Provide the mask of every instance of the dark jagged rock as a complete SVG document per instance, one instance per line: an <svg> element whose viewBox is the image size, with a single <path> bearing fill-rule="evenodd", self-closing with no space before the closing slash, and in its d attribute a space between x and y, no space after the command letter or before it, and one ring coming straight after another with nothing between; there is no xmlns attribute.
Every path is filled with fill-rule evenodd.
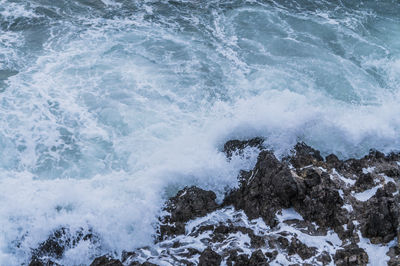
<svg viewBox="0 0 400 266"><path fill-rule="evenodd" d="M400 247L391 247L388 252L387 254L389 257L390 258L388 262L388 266L396 266L400 265Z"/></svg>
<svg viewBox="0 0 400 266"><path fill-rule="evenodd" d="M123 265L120 260L116 259L113 259L112 257L105 255L100 257L99 257L94 260L90 265L91 266L123 266Z"/></svg>
<svg viewBox="0 0 400 266"><path fill-rule="evenodd" d="M151 262L139 263L145 261L166 261L173 265L219 265L222 261L229 265L266 265L270 264L311 265L329 265L334 261L336 265L367 265L369 258L367 252L358 245L361 235L370 239L372 243L381 243L385 245L394 238L400 236L399 225L399 209L400 197L398 193L400 166L400 154L384 154L374 150L362 158L343 161L333 154L329 155L324 162L318 151L302 143L296 144L294 155L278 161L272 151L263 150L261 141L233 141L226 144L225 150L228 158L236 151L239 155L248 145L261 149L254 170L240 172L238 188L228 192L222 205L217 206L215 193L194 187L185 188L167 202L164 210L168 214L160 218L160 228L161 238L155 243L155 247L144 247L122 255L123 265L150 265ZM394 246L390 247L388 265L398 265L400 241ZM380 187L372 198L370 189ZM308 244L313 237L317 237L315 244ZM207 248L202 253L198 249L199 245ZM264 255L261 250L269 250ZM330 250L337 250L334 255ZM303 244L303 236L307 239Z"/></svg>
<svg viewBox="0 0 400 266"><path fill-rule="evenodd" d="M334 257L335 264L339 266L366 265L368 265L367 264L369 260L368 254L361 248L354 244L352 244L347 246L342 249L337 250L337 251Z"/></svg>
<svg viewBox="0 0 400 266"><path fill-rule="evenodd" d="M205 266L216 265L220 265L222 260L221 256L217 253L212 250L211 248L207 248L201 253L198 266Z"/></svg>
<svg viewBox="0 0 400 266"><path fill-rule="evenodd" d="M288 208L293 207L305 218L316 222L322 226L331 226L333 227L346 222L341 208L343 201L338 192L336 187L327 174L320 173L313 169L308 169L300 170L300 176L294 174L284 162L280 162L271 151L262 151L259 156L257 163L254 169L242 179L240 188L232 192L225 200L225 205L233 204L236 209L243 209L250 219L262 217L267 224L271 226L276 226L276 211L282 208ZM315 158L320 159L316 150L306 148L303 144L297 147L300 150L299 155L303 154L307 159ZM306 159L302 159L299 161L306 161ZM303 147L302 151L299 147Z"/></svg>
<svg viewBox="0 0 400 266"><path fill-rule="evenodd" d="M157 265L150 262L146 262L148 261L145 262L140 265L143 266L157 266Z"/></svg>
<svg viewBox="0 0 400 266"><path fill-rule="evenodd" d="M305 188L299 196L297 201L294 201L293 206L305 219L314 221L321 226L326 227L334 227L347 222L344 214L341 208L343 205L343 199L341 198L335 185L325 173L318 173L318 171L306 169L303 179L305 184Z"/></svg>
<svg viewBox="0 0 400 266"><path fill-rule="evenodd" d="M304 260L308 259L317 254L316 253L317 248L313 247L311 248L306 245L303 243L298 239L294 237L291 240L288 251L289 251L289 255L297 254Z"/></svg>
<svg viewBox="0 0 400 266"><path fill-rule="evenodd" d="M216 242L223 242L221 241L230 235L228 234L233 234L239 232L246 234L250 237L251 242L251 246L257 248L262 246L266 244L263 238L256 235L254 233L251 229L244 227L235 226L231 224L230 225L226 225L220 224L218 227L212 228L213 232L211 241Z"/></svg>
<svg viewBox="0 0 400 266"><path fill-rule="evenodd" d="M156 266L158 265L145 261L147 262L142 263L138 262L133 262L128 265L131 266ZM186 265L192 265L190 264L182 263Z"/></svg>
<svg viewBox="0 0 400 266"><path fill-rule="evenodd" d="M194 218L203 216L215 210L218 206L215 201L216 197L215 193L211 191L206 191L196 187L188 187L178 192L176 196L170 199L167 203L165 209L170 214L162 218L163 223L160 227L161 238L168 236L183 234L185 231L184 223Z"/></svg>
<svg viewBox="0 0 400 266"><path fill-rule="evenodd" d="M225 202L226 205L233 204L235 208L244 210L250 219L261 217L265 220L266 223L272 226L276 225L275 212L282 207L287 208L291 207L291 200L297 197L298 191L296 182L293 178L287 165L284 164L277 160L273 153L269 151L264 151L259 154L257 164L249 176L244 179L240 188L234 191L226 197Z"/></svg>
<svg viewBox="0 0 400 266"><path fill-rule="evenodd" d="M169 200L165 209L171 213L170 220L172 222L186 222L194 218L203 216L210 212L214 211L218 206L215 201L216 197L215 193L211 191L206 191L196 187L190 187L179 191L177 195Z"/></svg>
<svg viewBox="0 0 400 266"><path fill-rule="evenodd" d="M242 254L238 255L238 251L234 250L230 252L230 253L226 263L227 263L228 266L235 266L233 265L243 266L250 265L249 263L249 259L248 255L244 254Z"/></svg>
<svg viewBox="0 0 400 266"><path fill-rule="evenodd" d="M364 191L371 188L375 186L375 184L373 176L369 173L365 174L360 174L358 179L357 180L354 186L358 188L357 191Z"/></svg>
<svg viewBox="0 0 400 266"><path fill-rule="evenodd" d="M397 204L392 194L387 192L382 189L378 189L376 193L372 198L367 201L365 208L365 213L363 217L361 231L364 237L370 238L373 243L379 243L383 242L386 243L393 239L397 236L397 232L399 224L400 207L397 201Z"/></svg>
<svg viewBox="0 0 400 266"><path fill-rule="evenodd" d="M29 266L60 266L60 265L50 260L46 259L41 260L36 258L34 258L30 261Z"/></svg>
<svg viewBox="0 0 400 266"><path fill-rule="evenodd" d="M331 263L332 259L329 253L325 251L323 251L320 255L316 257L316 260L320 262L324 265L327 265Z"/></svg>
<svg viewBox="0 0 400 266"><path fill-rule="evenodd" d="M40 243L38 247L32 251L32 261L36 260L41 262L41 258L54 258L58 259L61 258L66 250L74 247L81 241L89 241L93 244L98 242L97 236L90 230L86 232L82 229L75 232L71 232L69 228L61 227L53 232L44 242Z"/></svg>
<svg viewBox="0 0 400 266"><path fill-rule="evenodd" d="M276 251L270 252L266 252L265 254L269 261L271 261L275 260L276 256L277 258L278 252L279 251L274 250Z"/></svg>
<svg viewBox="0 0 400 266"><path fill-rule="evenodd" d="M321 156L319 151L314 149L307 145L303 142L300 143L297 143L294 148L294 155L289 158L290 163L296 168L301 168L306 166L311 165L316 162L320 162L324 160Z"/></svg>
<svg viewBox="0 0 400 266"><path fill-rule="evenodd" d="M332 154L331 154L327 156L326 156L325 160L327 165L331 167L331 168L335 168L338 169L342 168L343 164L343 163L336 155Z"/></svg>
<svg viewBox="0 0 400 266"><path fill-rule="evenodd" d="M257 250L252 253L252 254L249 261L249 265L260 266L265 266L269 265L269 264L266 258L262 252L261 250Z"/></svg>
<svg viewBox="0 0 400 266"><path fill-rule="evenodd" d="M257 137L249 140L242 140L244 141L238 140L231 140L225 143L223 151L229 159L230 159L235 152L241 154L245 148L249 147L253 147L257 148L261 150L263 149L263 143L265 141L261 138Z"/></svg>

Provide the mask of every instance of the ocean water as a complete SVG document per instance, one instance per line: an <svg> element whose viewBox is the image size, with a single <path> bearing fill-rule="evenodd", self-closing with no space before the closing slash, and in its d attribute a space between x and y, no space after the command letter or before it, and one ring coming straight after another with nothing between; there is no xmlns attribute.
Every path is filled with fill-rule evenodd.
<svg viewBox="0 0 400 266"><path fill-rule="evenodd" d="M235 138L243 139L259 136L265 137L265 145L274 149L277 155L286 155L297 141L303 141L321 150L324 155L334 152L342 158L363 156L371 147L387 152L400 151L400 1L379 1L235 0L190 1L112 0L0 0L0 265L20 265L29 261L31 251L55 229L65 227L73 230L93 230L100 240L95 244L85 241L67 252L58 262L64 265L87 265L95 256L107 253L119 255L124 250L151 244L155 232L154 225L163 201L185 185L195 185L218 192L221 198L226 189L234 187L239 169L250 169L258 153L252 149L228 162L220 149L227 140Z"/></svg>

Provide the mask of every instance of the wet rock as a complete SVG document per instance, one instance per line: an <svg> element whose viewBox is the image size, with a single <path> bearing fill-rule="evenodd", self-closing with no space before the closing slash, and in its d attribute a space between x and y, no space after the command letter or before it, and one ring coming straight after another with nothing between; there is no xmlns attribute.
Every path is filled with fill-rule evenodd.
<svg viewBox="0 0 400 266"><path fill-rule="evenodd" d="M186 222L192 219L203 216L215 210L218 206L215 201L216 197L215 193L211 191L206 191L196 187L190 187L182 190L178 192L176 196L170 199L165 209L171 213L170 221L175 222Z"/></svg>
<svg viewBox="0 0 400 266"><path fill-rule="evenodd" d="M399 190L398 189L395 183L391 182L388 182L384 187L384 191L385 189L386 193L391 194L395 193Z"/></svg>
<svg viewBox="0 0 400 266"><path fill-rule="evenodd" d="M296 168L301 168L306 166L311 165L316 162L320 162L324 160L321 156L319 151L314 149L307 145L303 142L299 143L297 143L294 148L294 153L295 153L289 160L292 165Z"/></svg>
<svg viewBox="0 0 400 266"><path fill-rule="evenodd" d="M249 228L248 228L241 226L235 226L231 224L226 225L220 224L216 227L212 229L213 232L211 241L214 242L221 242L228 237L229 237L230 234L234 234L238 232L248 235L251 241L251 246L255 248L257 248L261 247L265 245L265 241L262 237L255 235L253 231Z"/></svg>
<svg viewBox="0 0 400 266"><path fill-rule="evenodd" d="M391 247L388 252L387 254L389 257L390 258L388 262L388 266L396 266L400 265L400 247Z"/></svg>
<svg viewBox="0 0 400 266"><path fill-rule="evenodd" d="M123 251L121 257L121 261L124 263L137 257L139 255L135 252L131 252Z"/></svg>
<svg viewBox="0 0 400 266"><path fill-rule="evenodd" d="M358 192L364 191L369 189L375 186L375 184L373 176L372 177L371 173L366 173L368 174L360 174L354 186L356 187Z"/></svg>
<svg viewBox="0 0 400 266"><path fill-rule="evenodd" d="M161 237L183 234L185 231L185 227L184 223L192 219L203 216L215 210L218 206L215 201L216 197L215 193L211 191L206 191L196 187L188 187L178 192L176 196L171 198L167 203L165 209L170 214L162 218L162 224L160 227L160 231Z"/></svg>
<svg viewBox="0 0 400 266"><path fill-rule="evenodd" d="M295 237L294 236L291 240L291 242L288 249L289 252L287 253L290 255L297 254L304 260L308 259L317 254L317 248L313 247L309 247L303 243L298 239Z"/></svg>
<svg viewBox="0 0 400 266"><path fill-rule="evenodd" d="M252 253L252 254L249 261L249 265L260 266L265 266L269 265L269 264L266 258L262 252L261 250L257 250Z"/></svg>
<svg viewBox="0 0 400 266"><path fill-rule="evenodd" d="M197 265L202 266L219 265L221 264L222 258L218 253L214 252L211 248L206 248L201 254L199 260L199 264Z"/></svg>
<svg viewBox="0 0 400 266"><path fill-rule="evenodd" d="M225 199L224 205L234 205L236 209L242 209L250 219L262 217L266 223L272 226L276 226L276 221L275 212L282 207L287 208L291 207L291 200L297 196L297 187L296 182L293 178L287 165L280 162L271 151L264 151L259 154L257 163L251 174L244 179L240 188L232 192Z"/></svg>
<svg viewBox="0 0 400 266"><path fill-rule="evenodd" d="M123 264L118 260L113 258L106 255L99 257L94 260L90 265L91 266L123 266Z"/></svg>
<svg viewBox="0 0 400 266"><path fill-rule="evenodd" d="M364 237L370 238L372 243L386 243L399 234L399 211L400 195L397 195L398 188L397 171L400 167L397 163L400 158L399 154L386 155L375 151L360 159L339 160L336 155L328 155L325 163L319 152L300 142L295 148L295 154L279 161L271 151L262 150L259 154L255 167L250 171L241 171L239 178L239 188L228 192L221 207L215 203L215 193L194 187L185 188L167 202L165 210L168 214L160 219L161 223L160 229L163 240L156 244L156 249L143 248L122 255L124 265L142 265L139 261L166 261L173 265L194 265L198 261L200 265L219 265L223 260L228 265L268 265L268 263L285 264L289 260L293 265L332 264L333 259L336 265L367 265L368 255L365 250L357 246L360 230ZM228 157L250 146L260 148L257 143L236 141L226 143L225 151ZM326 245L334 247L336 254L332 254L318 247L309 247L301 241L303 234L317 238ZM366 201L356 200L355 193L374 187L375 183L381 187L373 197ZM390 258L389 265L398 265L399 257L398 250L400 246L391 247L388 253ZM342 245L321 237L329 235L339 235ZM202 252L192 247L193 240L209 247ZM218 209L218 211L196 223L189 220L204 216ZM262 221L250 221L261 217L270 228L266 229ZM191 232L185 233L185 224L190 222ZM260 249L268 248L273 251L263 254ZM366 175L365 168L374 169ZM284 221L277 221L277 211L280 217ZM386 178L383 174L390 175L394 180ZM170 239L173 235L180 235L177 239ZM300 219L294 211L301 215Z"/></svg>
<svg viewBox="0 0 400 266"><path fill-rule="evenodd" d="M330 168L334 168L338 169L342 168L343 163L336 155L332 154L326 156L325 160L328 166L332 167Z"/></svg>
<svg viewBox="0 0 400 266"><path fill-rule="evenodd" d="M389 177L394 178L400 178L400 169L393 167L392 168L386 169L382 172Z"/></svg>
<svg viewBox="0 0 400 266"><path fill-rule="evenodd" d="M150 262L146 262L148 261L145 262L140 265L143 266L157 266L157 265Z"/></svg>
<svg viewBox="0 0 400 266"><path fill-rule="evenodd" d="M226 262L228 266L241 266L250 265L249 263L249 259L248 255L244 254L242 254L238 255L238 252L235 250L233 250L230 254Z"/></svg>
<svg viewBox="0 0 400 266"><path fill-rule="evenodd" d="M185 233L185 224L180 222L176 222L172 224L162 224L160 226L160 240L162 240L166 238L167 237L180 235ZM165 223L165 219L164 222Z"/></svg>
<svg viewBox="0 0 400 266"><path fill-rule="evenodd" d="M362 159L365 159L370 160L379 161L381 162L385 160L385 154L377 150L373 149L372 148L369 152L369 154Z"/></svg>
<svg viewBox="0 0 400 266"><path fill-rule="evenodd" d="M347 246L342 249L337 250L337 251L334 257L335 264L339 266L344 266L363 265L367 265L369 258L368 259L368 254L361 248L354 244L352 244Z"/></svg>
<svg viewBox="0 0 400 266"><path fill-rule="evenodd" d="M275 250L272 252L266 252L265 255L270 262L274 260L275 260L276 256L277 258L278 253L279 252Z"/></svg>
<svg viewBox="0 0 400 266"><path fill-rule="evenodd" d="M323 265L327 265L331 263L332 259L329 253L325 251L324 250L321 254L316 257L317 261L321 262Z"/></svg>
<svg viewBox="0 0 400 266"><path fill-rule="evenodd" d="M135 261L130 263L129 262L128 266L156 266L158 265L145 261L147 262L141 263L137 261ZM189 265L191 264L187 264L183 263L183 264L188 265Z"/></svg>
<svg viewBox="0 0 400 266"><path fill-rule="evenodd" d="M349 159L345 161L343 165L343 170L346 172L357 175L357 176L362 174L362 170L367 166L366 162L362 160L353 159Z"/></svg>
<svg viewBox="0 0 400 266"><path fill-rule="evenodd" d="M45 260L47 259L42 260L35 258L34 258L30 261L29 266L60 266L60 265L50 260Z"/></svg>
<svg viewBox="0 0 400 266"><path fill-rule="evenodd" d="M362 226L361 231L364 237L370 238L372 243L379 243L383 242L386 243L390 241L396 237L397 233L397 229L399 225L399 221L400 209L398 204L393 197L393 195L382 189L378 189L376 193L372 198L368 200L364 207L365 213L362 218Z"/></svg>
<svg viewBox="0 0 400 266"><path fill-rule="evenodd" d="M223 151L229 159L231 158L233 154L237 152L237 153L242 154L244 149L248 147L253 147L257 148L261 150L263 149L263 143L265 141L261 138L256 137L256 138L251 139L242 141L238 140L231 140L225 143Z"/></svg>
<svg viewBox="0 0 400 266"><path fill-rule="evenodd" d="M32 251L32 258L35 259L35 258L39 259L43 257L50 258L54 258L58 259L61 258L66 250L74 247L81 241L89 241L93 244L97 243L98 239L96 235L90 230L86 232L82 229L75 232L71 232L69 228L61 227L53 232L44 242L40 243L38 247Z"/></svg>
<svg viewBox="0 0 400 266"><path fill-rule="evenodd" d="M303 179L304 177L304 182L307 188L311 188L320 184L321 182L321 174L316 171L315 169L311 168L306 168L302 173Z"/></svg>
<svg viewBox="0 0 400 266"><path fill-rule="evenodd" d="M325 227L334 227L347 222L345 215L341 207L344 205L343 200L331 180L326 176L320 176L324 181L320 184L307 189L304 194L304 198L298 200L294 202L294 207L305 219L309 220L314 221L319 225Z"/></svg>
<svg viewBox="0 0 400 266"><path fill-rule="evenodd" d="M331 180L328 174L318 169L308 168L297 171L299 175L294 174L286 163L278 160L271 151L263 151L259 155L255 168L243 177L240 188L232 192L225 198L224 205L232 204L235 208L244 210L250 219L262 217L267 224L273 227L277 224L275 213L278 209L294 207L305 219L317 222L321 226L328 226L333 227L347 222L342 209L343 201L339 194L335 184ZM311 163L321 159L319 156L319 152L303 144L300 144L296 146L299 151L297 155L299 162L304 162Z"/></svg>

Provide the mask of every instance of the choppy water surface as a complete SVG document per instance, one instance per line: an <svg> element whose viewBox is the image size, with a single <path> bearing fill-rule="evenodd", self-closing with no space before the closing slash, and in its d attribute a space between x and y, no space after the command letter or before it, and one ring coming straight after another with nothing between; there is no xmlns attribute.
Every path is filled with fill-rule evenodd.
<svg viewBox="0 0 400 266"><path fill-rule="evenodd" d="M239 168L251 167L256 154L249 153L249 159L227 162L220 150L225 141L232 138L265 137L266 143L279 154L285 154L295 142L302 140L326 153L334 152L345 158L362 155L373 147L387 152L400 149L400 3L396 1L230 1L40 0L0 0L0 261L2 265L19 265L29 259L30 249L45 239L52 230L61 227L92 229L100 236L100 245L94 246L84 242L70 251L58 262L68 265L87 264L94 256L108 252L119 252L151 243L155 217L164 198L182 186L194 184L221 192L234 185Z"/></svg>

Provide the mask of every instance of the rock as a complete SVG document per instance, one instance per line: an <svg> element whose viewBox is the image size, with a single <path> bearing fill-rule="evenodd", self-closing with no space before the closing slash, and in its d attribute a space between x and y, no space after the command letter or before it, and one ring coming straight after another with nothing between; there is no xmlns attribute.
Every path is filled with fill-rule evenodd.
<svg viewBox="0 0 400 266"><path fill-rule="evenodd" d="M394 199L392 194L388 194L384 189L378 189L375 195L370 199L366 203L364 207L364 214L362 218L362 226L361 231L363 236L370 238L372 243L386 243L394 239L397 235L397 229L399 225L399 220L400 210L399 205Z"/></svg>
<svg viewBox="0 0 400 266"><path fill-rule="evenodd" d="M50 260L40 260L36 258L34 258L30 261L29 266L60 266L60 265Z"/></svg>
<svg viewBox="0 0 400 266"><path fill-rule="evenodd" d="M365 161L363 160L351 159L349 159L345 161L343 165L343 169L342 170L349 173L357 175L357 176L362 174L362 169L366 167L367 165Z"/></svg>
<svg viewBox="0 0 400 266"><path fill-rule="evenodd" d="M337 250L334 259L336 265L341 266L363 265L367 265L368 261L369 261L368 254L361 248L354 244L352 244L347 246L342 249Z"/></svg>
<svg viewBox="0 0 400 266"><path fill-rule="evenodd" d="M143 266L156 266L158 265L145 261L147 262L145 262L142 264L140 265Z"/></svg>
<svg viewBox="0 0 400 266"><path fill-rule="evenodd" d="M323 227L334 227L347 222L345 215L341 207L344 205L343 201L333 183L328 176L323 174L321 177L321 183L313 186L312 187L306 186L306 189L298 200L294 202L294 208L307 220L315 221L319 225ZM307 184L307 179L305 179L305 183Z"/></svg>
<svg viewBox="0 0 400 266"><path fill-rule="evenodd" d="M311 258L312 256L316 255L317 252L317 248L313 247L309 247L303 243L298 239L295 237L293 237L289 246L288 253L290 255L297 254L304 260Z"/></svg>
<svg viewBox="0 0 400 266"><path fill-rule="evenodd" d="M198 266L204 266L219 265L221 264L222 258L218 253L214 252L211 248L207 248L201 253Z"/></svg>
<svg viewBox="0 0 400 266"><path fill-rule="evenodd" d="M390 258L388 262L388 266L396 266L400 265L400 247L391 247L388 252L387 254L389 257Z"/></svg>
<svg viewBox="0 0 400 266"><path fill-rule="evenodd" d="M328 155L325 159L325 160L327 164L328 165L332 168L340 169L342 167L343 163L336 155L332 154Z"/></svg>
<svg viewBox="0 0 400 266"><path fill-rule="evenodd" d="M133 262L132 262L128 265L131 266L156 266L158 265L145 261L147 262L142 263L135 261ZM184 264L188 265L192 265L190 264L188 264L184 263Z"/></svg>
<svg viewBox="0 0 400 266"><path fill-rule="evenodd" d="M366 173L368 174L360 174L354 186L356 187L358 192L361 192L371 188L375 186L375 184L374 179L370 173Z"/></svg>
<svg viewBox="0 0 400 266"><path fill-rule="evenodd" d="M226 263L227 263L228 266L241 266L250 265L249 263L249 259L248 255L244 254L238 255L238 253L236 250L232 250L234 251L231 251Z"/></svg>
<svg viewBox="0 0 400 266"><path fill-rule="evenodd" d="M228 205L232 204L237 209L242 209L250 219L262 217L267 224L274 227L276 223L275 211L283 207L288 209L291 205L291 200L296 197L298 192L296 182L293 178L287 165L279 162L271 151L262 151L258 157L257 163L250 175L246 176L238 190L233 191L225 198L224 205Z"/></svg>
<svg viewBox="0 0 400 266"><path fill-rule="evenodd" d="M266 258L262 252L261 250L257 250L252 253L252 254L249 261L249 265L260 266L264 266L269 265L269 264Z"/></svg>
<svg viewBox="0 0 400 266"><path fill-rule="evenodd" d="M176 196L171 198L167 203L164 209L170 214L161 218L163 224L160 227L161 238L185 233L185 227L184 223L197 217L201 217L215 210L218 206L215 201L216 197L215 193L211 191L206 191L196 187L188 187L178 192Z"/></svg>
<svg viewBox="0 0 400 266"><path fill-rule="evenodd" d="M296 168L301 168L306 166L311 165L316 162L320 162L324 160L321 156L319 151L314 149L307 145L303 142L300 143L297 143L294 148L294 155L289 158L290 163Z"/></svg>
<svg viewBox="0 0 400 266"><path fill-rule="evenodd" d="M264 140L261 138L256 137L256 138L251 139L242 141L238 140L231 140L225 143L223 151L226 155L229 160L235 152L242 154L244 149L248 147L253 147L257 148L261 150L263 149L263 144Z"/></svg>
<svg viewBox="0 0 400 266"><path fill-rule="evenodd" d="M89 241L94 244L98 242L97 235L96 237L90 229L87 233L82 229L75 232L71 232L69 228L61 227L53 232L44 242L40 243L38 247L32 251L32 258L37 258L39 259L43 257L48 258L53 258L60 259L63 255L66 250L74 247L81 241Z"/></svg>
<svg viewBox="0 0 400 266"><path fill-rule="evenodd" d="M278 160L272 151L268 151L263 148L261 138L247 141L230 141L225 144L224 151L229 159L234 153L241 154L246 147L254 147L261 150L254 168L250 171L240 171L239 188L228 192L221 206L215 202L216 196L212 191L206 191L196 187L185 188L167 201L163 210L168 214L160 218L160 231L161 237L154 247L142 247L122 254L122 264L131 266L154 265L149 261L160 261L174 265L211 265L219 265L223 262L229 265L257 265L280 264L285 265L290 261L291 265L329 265L334 263L338 265L366 265L368 261L368 254L356 244L360 241L360 233L370 239L372 243L387 243L397 236L400 240L399 211L400 196L397 192L400 172L400 154L391 154L387 156L377 151L372 151L366 156L360 159L349 159L342 162L335 154L328 155L325 162L319 152L303 143L297 143L293 156ZM72 244L64 244L56 239L54 244L50 236L48 243L43 243L43 254L52 254L60 257ZM399 242L388 249L389 265L399 265L400 247ZM354 194L376 186L382 187L367 201L358 200ZM317 247L308 247L302 240L305 233L307 236L307 244L314 236L321 245ZM342 240L340 244L323 237L335 233ZM121 263L111 258L103 256L101 263ZM195 248L203 245L209 247L201 252ZM191 228L189 232L185 232L186 223ZM374 169L369 173L365 173L365 168ZM269 227L259 220L252 220L260 217ZM261 250L267 249L271 251L264 254ZM382 174L390 175L393 179L387 178ZM327 252L336 249L336 254Z"/></svg>
<svg viewBox="0 0 400 266"><path fill-rule="evenodd" d="M211 242L221 242L231 234L236 234L234 233L240 232L243 234L247 234L249 237L251 241L251 246L257 248L261 247L265 245L265 242L263 238L254 234L254 232L249 228L244 227L240 226L235 226L231 224L226 225L222 224L219 224L219 226L215 228L211 229L213 230Z"/></svg>
<svg viewBox="0 0 400 266"><path fill-rule="evenodd" d="M123 264L118 260L106 255L99 257L94 260L90 265L91 266L123 266Z"/></svg>
<svg viewBox="0 0 400 266"><path fill-rule="evenodd" d="M323 251L320 255L316 257L317 261L321 262L323 265L327 265L331 263L332 259L329 253L325 251Z"/></svg>
<svg viewBox="0 0 400 266"><path fill-rule="evenodd" d="M308 168L302 170L298 170L298 175L294 174L286 163L278 160L271 151L262 151L259 155L256 165L253 170L242 177L240 188L231 192L225 199L224 205L232 205L237 209L242 209L250 219L262 217L267 224L273 227L276 225L276 218L275 214L278 209L294 207L305 219L314 221L319 225L324 227L328 226L333 227L347 222L342 209L343 202L334 183L330 179L329 175L318 169ZM319 160L318 152L307 146L307 147L302 144L297 146L299 159L302 163L307 160L302 157L308 158L311 161Z"/></svg>
<svg viewBox="0 0 400 266"><path fill-rule="evenodd" d="M215 193L211 191L206 191L196 187L190 187L182 190L178 192L176 196L170 199L165 209L171 213L170 221L175 222L186 222L192 219L203 216L215 210L218 206L215 201L216 197Z"/></svg>

